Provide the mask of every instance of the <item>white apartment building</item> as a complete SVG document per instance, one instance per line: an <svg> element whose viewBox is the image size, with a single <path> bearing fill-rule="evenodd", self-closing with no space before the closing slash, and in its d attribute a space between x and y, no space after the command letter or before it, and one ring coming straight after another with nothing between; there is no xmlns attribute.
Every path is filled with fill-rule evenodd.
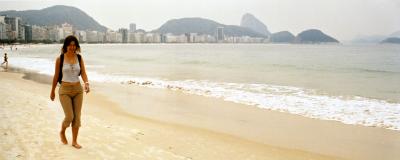
<svg viewBox="0 0 400 160"><path fill-rule="evenodd" d="M128 32L128 43L135 43L135 33L131 32Z"/></svg>
<svg viewBox="0 0 400 160"><path fill-rule="evenodd" d="M134 38L135 42L133 43L144 43L145 41L145 36L144 38L145 34L142 32L135 32L134 34Z"/></svg>
<svg viewBox="0 0 400 160"><path fill-rule="evenodd" d="M64 37L64 32L63 28L56 25L53 26L49 27L48 26L49 33L49 37L51 41L55 41L58 42L66 37L65 35Z"/></svg>
<svg viewBox="0 0 400 160"><path fill-rule="evenodd" d="M136 32L136 24L135 23L131 23L129 26L129 32L133 32L131 33Z"/></svg>
<svg viewBox="0 0 400 160"><path fill-rule="evenodd" d="M70 35L73 35L73 26L71 24L65 23L64 24L63 23L61 27L63 30L63 35L64 37L62 38L65 38Z"/></svg>
<svg viewBox="0 0 400 160"><path fill-rule="evenodd" d="M33 25L32 28L32 40L45 40L49 39L49 35L48 30L47 28L41 26Z"/></svg>
<svg viewBox="0 0 400 160"><path fill-rule="evenodd" d="M8 39L7 35L6 31L7 33L6 27L7 29L7 24L5 22L5 16L0 16L0 40L7 39Z"/></svg>
<svg viewBox="0 0 400 160"><path fill-rule="evenodd" d="M87 40L87 36L86 31L78 30L76 30L74 35L76 35L74 36L78 38L77 39L81 42L86 42Z"/></svg>
<svg viewBox="0 0 400 160"><path fill-rule="evenodd" d="M94 43L98 42L98 32L96 31L87 31L86 34L87 41L86 42L90 43Z"/></svg>
<svg viewBox="0 0 400 160"><path fill-rule="evenodd" d="M116 38L115 42L118 43L122 43L123 41L123 33L116 32Z"/></svg>

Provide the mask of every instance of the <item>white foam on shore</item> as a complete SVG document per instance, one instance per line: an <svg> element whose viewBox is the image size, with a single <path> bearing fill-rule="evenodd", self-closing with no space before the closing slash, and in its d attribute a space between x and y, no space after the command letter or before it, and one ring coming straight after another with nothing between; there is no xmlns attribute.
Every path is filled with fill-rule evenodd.
<svg viewBox="0 0 400 160"><path fill-rule="evenodd" d="M13 58L9 58L9 66L11 67L15 67L24 69L36 72L37 73L48 75L53 75L54 73L55 66L54 65L55 62L47 59L37 58L16 57L11 57Z"/></svg>
<svg viewBox="0 0 400 160"><path fill-rule="evenodd" d="M294 87L263 84L230 83L224 82L215 82L204 80L187 80L175 81L150 78L140 78L124 75L113 74L111 75L102 74L95 72L88 72L92 81L117 83L121 83L125 85L136 85L154 88L177 90L187 93L209 97L220 98L232 102L255 106L261 108L283 112L300 115L307 117L325 120L332 120L339 121L346 124L354 124L377 127L395 130L400 130L400 103L391 103L381 100L367 98L354 96L348 97L321 95L316 94L313 90ZM15 66L43 74L50 75L54 74L54 62L45 59L33 58L24 58L16 57L11 64ZM102 68L102 66L91 66L94 68Z"/></svg>
<svg viewBox="0 0 400 160"><path fill-rule="evenodd" d="M11 68L12 67L20 68L32 71L38 73L48 75L52 75L54 74L55 64L54 60L45 59L41 58L36 58L18 57L14 57L8 61ZM90 65L86 64L86 68L89 69L93 68L94 69L104 68L104 66L100 65ZM96 74L95 72L92 73Z"/></svg>
<svg viewBox="0 0 400 160"><path fill-rule="evenodd" d="M354 96L354 97L329 96L325 95L317 95L314 91L295 87L282 86L263 84L224 83L226 82L219 83L207 81L188 80L182 81L172 81L144 78L134 78L125 82L129 84L134 84L154 88L164 88L182 91L186 93L210 97L221 98L227 101L244 104L277 111L300 115L307 117L325 120L332 120L339 121L346 124L354 124L377 127L395 130L400 130L400 104L396 103L389 103L385 101Z"/></svg>

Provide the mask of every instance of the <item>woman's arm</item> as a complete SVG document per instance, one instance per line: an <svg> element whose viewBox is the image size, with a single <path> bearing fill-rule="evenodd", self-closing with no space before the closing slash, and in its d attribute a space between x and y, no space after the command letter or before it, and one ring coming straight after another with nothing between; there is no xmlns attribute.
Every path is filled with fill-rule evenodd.
<svg viewBox="0 0 400 160"><path fill-rule="evenodd" d="M53 78L52 87L50 97L51 100L53 101L55 97L55 90L57 83L59 75L59 71L60 67L59 68L60 63L60 59L59 56L56 60L55 66L55 70Z"/></svg>
<svg viewBox="0 0 400 160"><path fill-rule="evenodd" d="M88 93L90 91L88 78L86 73L85 64L83 59L81 55L81 75L82 79L84 82L85 92Z"/></svg>

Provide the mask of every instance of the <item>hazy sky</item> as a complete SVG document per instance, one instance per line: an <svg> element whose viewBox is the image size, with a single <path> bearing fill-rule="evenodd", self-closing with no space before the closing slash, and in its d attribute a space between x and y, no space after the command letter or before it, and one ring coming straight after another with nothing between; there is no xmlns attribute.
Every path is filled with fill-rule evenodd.
<svg viewBox="0 0 400 160"><path fill-rule="evenodd" d="M194 17L208 18L224 24L239 25L241 18L244 13L250 13L266 24L271 33L275 32L287 30L296 35L303 30L314 28L319 29L328 34L340 40L349 40L358 35L387 35L400 30L400 0L103 0L17 0L13 1L5 0L0 0L0 10L17 10L40 9L55 5L67 5L79 8L103 25L114 30L123 27L128 29L129 23L136 23L138 28L146 29L146 31L155 29L159 27L168 20L173 18Z"/></svg>

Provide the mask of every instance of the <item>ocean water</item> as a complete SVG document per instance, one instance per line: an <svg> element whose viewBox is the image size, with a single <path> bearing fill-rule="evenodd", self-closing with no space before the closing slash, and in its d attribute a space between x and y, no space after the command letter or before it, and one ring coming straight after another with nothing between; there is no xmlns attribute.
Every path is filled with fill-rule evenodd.
<svg viewBox="0 0 400 160"><path fill-rule="evenodd" d="M167 89L245 104L250 107L255 107L295 114L318 119L339 121L344 123L378 127L395 130L400 130L400 45L305 45L243 44L90 44L83 44L81 46L89 77L91 81L117 83L123 85L137 85L161 89ZM1 52L9 52L9 66L49 75L53 75L55 58L59 55L61 45L35 45L22 47L15 51L5 50Z"/></svg>

